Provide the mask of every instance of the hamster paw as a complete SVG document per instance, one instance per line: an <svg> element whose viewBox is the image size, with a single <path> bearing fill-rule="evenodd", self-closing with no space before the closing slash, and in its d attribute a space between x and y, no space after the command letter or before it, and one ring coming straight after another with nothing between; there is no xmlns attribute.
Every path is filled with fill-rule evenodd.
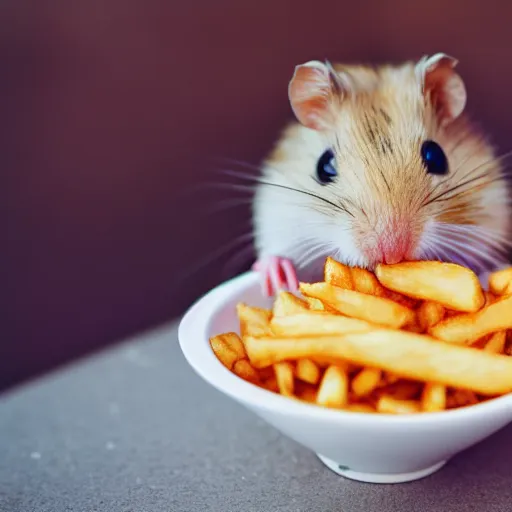
<svg viewBox="0 0 512 512"><path fill-rule="evenodd" d="M259 272L263 295L272 296L276 294L280 289L285 288L292 292L297 291L299 287L299 283L294 265L291 260L275 256L272 256L260 259L255 262L252 269Z"/></svg>

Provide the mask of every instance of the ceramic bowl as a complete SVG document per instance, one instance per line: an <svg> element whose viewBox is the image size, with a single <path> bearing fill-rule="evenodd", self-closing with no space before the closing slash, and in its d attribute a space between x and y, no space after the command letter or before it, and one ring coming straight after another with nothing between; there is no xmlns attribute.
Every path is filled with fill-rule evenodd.
<svg viewBox="0 0 512 512"><path fill-rule="evenodd" d="M329 409L289 399L242 380L223 366L211 350L208 340L211 336L229 331L240 332L235 307L241 300L249 305L270 308L273 301L261 295L256 273L250 272L241 275L215 288L195 303L184 316L179 326L179 342L185 358L198 375L218 390L246 407L287 436L316 453L325 465L340 475L356 480L375 483L394 483L410 481L425 477L437 471L455 455L488 437L512 421L512 396L505 396L472 406L448 411L407 415L370 414Z"/></svg>

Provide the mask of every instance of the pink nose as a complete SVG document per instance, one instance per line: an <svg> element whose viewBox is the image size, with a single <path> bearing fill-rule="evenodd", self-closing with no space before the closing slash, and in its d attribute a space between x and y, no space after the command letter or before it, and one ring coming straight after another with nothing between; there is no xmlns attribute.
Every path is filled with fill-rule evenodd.
<svg viewBox="0 0 512 512"><path fill-rule="evenodd" d="M364 253L371 262L376 263L395 264L409 258L411 254L412 244L412 237L409 229L400 229L397 225L397 229L389 229L384 231L375 239L373 243L365 247Z"/></svg>

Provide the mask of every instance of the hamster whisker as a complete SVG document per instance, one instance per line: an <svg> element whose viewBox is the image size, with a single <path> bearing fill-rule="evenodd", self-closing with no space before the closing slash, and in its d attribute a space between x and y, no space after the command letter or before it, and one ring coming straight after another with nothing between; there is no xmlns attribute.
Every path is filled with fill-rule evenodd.
<svg viewBox="0 0 512 512"><path fill-rule="evenodd" d="M457 233L453 231L443 231L439 231L440 236L449 240L457 240L466 244L472 241L480 246L484 247L489 254L499 255L497 256L501 258L506 257L507 247L512 247L512 244L503 244L491 238L485 238L484 236L473 233Z"/></svg>
<svg viewBox="0 0 512 512"><path fill-rule="evenodd" d="M201 213L207 215L212 215L216 214L242 206L252 205L252 198L240 198L238 199L228 199L221 201L214 203L216 204L209 205L208 204L206 208L202 209Z"/></svg>
<svg viewBox="0 0 512 512"><path fill-rule="evenodd" d="M470 268L476 272L483 270L482 265L476 257L477 256L473 256L467 252L462 253L456 250L452 241L444 238L436 237L433 241L437 248L441 247L447 250L442 252L450 258L444 261L461 261Z"/></svg>
<svg viewBox="0 0 512 512"><path fill-rule="evenodd" d="M483 179L487 180L483 185L487 186L495 182L502 181L503 177L502 176L490 177L488 173L483 173L475 177L468 179L451 187L432 198L422 204L422 207L425 207L435 202L448 201L468 192L473 188L477 188L475 184L472 188L461 190L457 193L446 197L445 196L460 189L465 186Z"/></svg>
<svg viewBox="0 0 512 512"><path fill-rule="evenodd" d="M261 169L261 163L260 165L252 164L248 162L228 157L218 157L217 160L226 164L233 165L238 165L243 168L259 172Z"/></svg>
<svg viewBox="0 0 512 512"><path fill-rule="evenodd" d="M252 233L245 233L236 237L232 240L224 244L216 250L209 253L207 257L193 263L189 267L185 267L181 272L177 280L173 283L173 287L176 288L180 286L190 278L199 272L206 266L211 264L218 259L241 244L246 244L251 242L253 237Z"/></svg>
<svg viewBox="0 0 512 512"><path fill-rule="evenodd" d="M485 252L472 245L468 244L466 239L454 238L452 235L449 239L445 239L453 246L465 251L470 253L484 261L486 261L498 267L503 262L501 258L492 255L493 251Z"/></svg>
<svg viewBox="0 0 512 512"><path fill-rule="evenodd" d="M504 160L512 156L512 150L496 158L491 158L480 164L470 171L466 177L465 181L450 188L436 196L423 206L425 206L433 202L444 195L449 193L456 189L485 177L489 178L489 184L495 181L499 181L503 179L507 172L506 169L501 167L495 168L497 163L500 163ZM459 171L474 154L471 154L457 167L453 174L450 175L445 179L439 182L432 190L429 197L440 187L446 183L453 181ZM482 171L478 176L473 178L473 176L477 171ZM488 166L493 168L491 172L487 172Z"/></svg>
<svg viewBox="0 0 512 512"><path fill-rule="evenodd" d="M319 258L323 255L329 254L332 251L331 244L321 242L314 245L312 249L304 253L297 264L298 268L305 268L311 264L315 260Z"/></svg>
<svg viewBox="0 0 512 512"><path fill-rule="evenodd" d="M436 222L436 229L449 235L454 234L460 234L466 237L469 236L477 237L483 241L488 242L486 243L492 242L496 244L501 244L507 247L512 247L512 240L508 240L498 233L494 232L492 229L474 225L459 225Z"/></svg>
<svg viewBox="0 0 512 512"><path fill-rule="evenodd" d="M249 258L254 252L254 248L252 243L246 243L246 245L235 251L233 255L227 260L221 271L221 276L223 280L237 274L241 268L245 264L249 264L251 261L245 261L246 259L249 260Z"/></svg>
<svg viewBox="0 0 512 512"><path fill-rule="evenodd" d="M247 181L253 182L257 184L260 178L260 176L246 174L246 173L234 171L232 170L224 169L218 171L219 173L220 174L234 178Z"/></svg>
<svg viewBox="0 0 512 512"><path fill-rule="evenodd" d="M216 189L223 190L241 192L246 192L255 193L255 185L229 183L215 182L217 183L209 182L202 184L204 188L208 187L210 189Z"/></svg>
<svg viewBox="0 0 512 512"><path fill-rule="evenodd" d="M439 228L430 233L429 242L435 246L440 245L448 246L459 249L458 254L455 261L465 259L478 262L480 270L485 270L484 263L489 263L497 267L506 261L505 250L501 247L497 246L495 241L484 241L476 237L474 233L458 232L455 230L444 230ZM471 255L475 256L478 260L474 260ZM477 246L470 243L474 242Z"/></svg>
<svg viewBox="0 0 512 512"><path fill-rule="evenodd" d="M342 212L347 214L352 217L354 216L348 209L312 192L304 190L298 189L288 186L270 182L261 180L260 184L268 186L271 186L287 190L292 191L312 197L317 199L329 205Z"/></svg>
<svg viewBox="0 0 512 512"><path fill-rule="evenodd" d="M463 160L459 164L454 170L454 171L447 176L445 180L441 181L438 185L440 185L451 180L454 180L462 168L463 169L466 165L468 161L469 161L477 155L481 148L477 147L474 151L469 152ZM468 176L477 170L479 170L483 167L490 165L495 166L500 160L499 158L491 157L490 158L477 166L471 171ZM465 137L469 136L465 133ZM451 151L453 151L457 148L455 148Z"/></svg>

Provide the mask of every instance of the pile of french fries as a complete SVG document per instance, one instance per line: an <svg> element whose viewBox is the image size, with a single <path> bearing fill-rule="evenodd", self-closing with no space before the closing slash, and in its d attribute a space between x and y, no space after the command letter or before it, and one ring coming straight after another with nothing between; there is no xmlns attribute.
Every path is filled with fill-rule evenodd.
<svg viewBox="0 0 512 512"><path fill-rule="evenodd" d="M241 333L229 332L212 337L209 344L220 362L242 379L284 396L324 407L370 413L401 414L442 411L471 405L512 392L512 267L490 275L488 292L483 290L477 277L471 270L455 264L432 261L405 262L391 265L379 265L373 273L365 269L348 267L328 257L324 269L324 281L310 284L301 282L298 296L286 291L279 292L270 311L242 303L236 305Z"/></svg>

